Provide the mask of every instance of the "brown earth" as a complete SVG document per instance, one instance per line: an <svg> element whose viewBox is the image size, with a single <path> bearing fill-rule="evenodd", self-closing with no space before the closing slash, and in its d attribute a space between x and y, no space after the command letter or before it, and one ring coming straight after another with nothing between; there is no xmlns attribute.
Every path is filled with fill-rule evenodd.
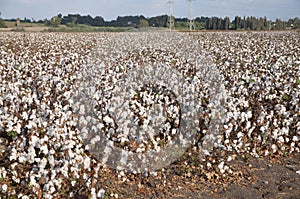
<svg viewBox="0 0 300 199"><path fill-rule="evenodd" d="M163 176L160 172L156 177L149 177L127 174L127 178L131 181L123 183L113 171L109 175L109 172L100 177L98 181L100 186L106 190L106 198L112 198L113 194L117 193L119 198L165 198L180 199L191 198L193 199L198 198L225 199L223 198L234 199L252 198L259 199L300 199L300 175L295 172L300 170L300 154L287 157L265 158L251 158L246 161L244 157L239 156L228 164L235 171L233 175L227 174L222 176L220 173L203 171L195 172L190 175L186 175L182 169L173 165L166 169ZM75 195L79 198L85 195L84 191ZM212 176L211 178L207 176Z"/></svg>
<svg viewBox="0 0 300 199"><path fill-rule="evenodd" d="M300 199L300 175L295 172L300 170L300 155L296 155L294 156L270 160L261 158L255 159L251 159L247 164L241 159L232 162L232 166L236 168L240 168L243 173L248 173L248 179L244 178L234 182L224 182L224 184L220 185L209 183L202 184L202 191L201 186L196 189L198 190L195 194L191 191L184 193L183 191L182 196L171 197L174 198L208 198L219 199L223 198L238 199L249 198L278 199Z"/></svg>

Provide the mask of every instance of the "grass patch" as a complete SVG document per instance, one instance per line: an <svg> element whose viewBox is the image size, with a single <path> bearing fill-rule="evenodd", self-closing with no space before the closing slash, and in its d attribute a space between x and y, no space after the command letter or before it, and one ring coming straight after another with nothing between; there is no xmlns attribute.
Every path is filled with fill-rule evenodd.
<svg viewBox="0 0 300 199"><path fill-rule="evenodd" d="M42 23L34 23L24 22L20 22L20 27L44 27L46 26ZM16 28L16 21L5 21L5 26L6 24L7 28Z"/></svg>
<svg viewBox="0 0 300 199"><path fill-rule="evenodd" d="M55 27L51 27L48 29L44 31L48 32L119 32L132 31L133 28L123 27L97 27L80 24L75 24L77 25L72 24L74 25L60 26L56 28Z"/></svg>
<svg viewBox="0 0 300 199"><path fill-rule="evenodd" d="M26 30L22 27L20 27L12 29L13 32L24 32Z"/></svg>
<svg viewBox="0 0 300 199"><path fill-rule="evenodd" d="M282 100L287 101L289 101L290 98L289 95L285 94L282 96Z"/></svg>
<svg viewBox="0 0 300 199"><path fill-rule="evenodd" d="M15 137L19 134L15 131L10 131L6 134L11 137Z"/></svg>
<svg viewBox="0 0 300 199"><path fill-rule="evenodd" d="M297 85L300 85L300 80L299 78L296 82Z"/></svg>

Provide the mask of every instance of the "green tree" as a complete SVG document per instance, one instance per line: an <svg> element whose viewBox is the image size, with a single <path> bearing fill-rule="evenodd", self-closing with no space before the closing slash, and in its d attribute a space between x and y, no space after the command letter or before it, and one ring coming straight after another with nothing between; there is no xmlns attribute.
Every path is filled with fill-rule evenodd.
<svg viewBox="0 0 300 199"><path fill-rule="evenodd" d="M0 28L6 28L7 26L5 24L4 20L1 19L1 11L0 13Z"/></svg>
<svg viewBox="0 0 300 199"><path fill-rule="evenodd" d="M297 17L296 16L293 20L293 24L294 28L300 28L300 19Z"/></svg>
<svg viewBox="0 0 300 199"><path fill-rule="evenodd" d="M44 19L44 25L46 26L50 26L51 25L49 20L48 19Z"/></svg>
<svg viewBox="0 0 300 199"><path fill-rule="evenodd" d="M264 28L265 30L269 30L269 23L266 16L264 18Z"/></svg>
<svg viewBox="0 0 300 199"><path fill-rule="evenodd" d="M279 19L276 19L275 26L275 30L281 30L285 29L285 22Z"/></svg>
<svg viewBox="0 0 300 199"><path fill-rule="evenodd" d="M225 17L223 21L223 28L224 30L228 30L229 29L230 21L229 17Z"/></svg>
<svg viewBox="0 0 300 199"><path fill-rule="evenodd" d="M4 20L0 19L0 28L7 28L7 26L5 24Z"/></svg>
<svg viewBox="0 0 300 199"><path fill-rule="evenodd" d="M205 29L210 30L211 30L213 25L212 26L213 23L212 18L209 18L206 20Z"/></svg>
<svg viewBox="0 0 300 199"><path fill-rule="evenodd" d="M54 27L58 27L61 23L61 18L57 17L59 16L56 16L52 17L50 21L50 25Z"/></svg>
<svg viewBox="0 0 300 199"><path fill-rule="evenodd" d="M241 25L242 25L241 21L241 17L237 16L235 16L234 22L234 26L235 30L241 29Z"/></svg>
<svg viewBox="0 0 300 199"><path fill-rule="evenodd" d="M144 28L149 26L149 22L145 19L141 19L139 22L139 26L140 28Z"/></svg>

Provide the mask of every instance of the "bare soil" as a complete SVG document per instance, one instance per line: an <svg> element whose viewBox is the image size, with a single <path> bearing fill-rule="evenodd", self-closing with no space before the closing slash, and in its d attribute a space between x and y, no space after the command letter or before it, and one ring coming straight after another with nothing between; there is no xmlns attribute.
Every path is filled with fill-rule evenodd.
<svg viewBox="0 0 300 199"><path fill-rule="evenodd" d="M121 182L114 171L109 172L99 178L99 185L105 189L107 198L111 198L111 193L117 193L120 198L165 198L180 199L191 198L193 199L198 198L225 199L223 198L234 199L252 198L273 199L300 199L300 175L295 172L300 170L300 155L296 154L288 157L258 158L251 158L246 161L244 157L239 156L233 161L230 162L230 167L235 171L232 175L228 174L222 175L219 172L205 171L194 172L189 176L179 167L172 165L164 171L164 175L159 174L155 177L150 176L146 177L141 175L127 175L129 182ZM80 194L78 191L78 198L85 195L84 191Z"/></svg>
<svg viewBox="0 0 300 199"><path fill-rule="evenodd" d="M242 158L232 162L232 166L237 169L240 168L241 172L245 174L243 178L228 182L224 181L224 184L207 183L202 185L202 191L200 183L195 194L192 190L182 194L182 196L172 197L173 198L208 198L219 199L223 198L238 199L249 198L278 199L300 199L300 175L295 172L300 170L300 155L295 155L295 156L272 159L254 158L246 163Z"/></svg>

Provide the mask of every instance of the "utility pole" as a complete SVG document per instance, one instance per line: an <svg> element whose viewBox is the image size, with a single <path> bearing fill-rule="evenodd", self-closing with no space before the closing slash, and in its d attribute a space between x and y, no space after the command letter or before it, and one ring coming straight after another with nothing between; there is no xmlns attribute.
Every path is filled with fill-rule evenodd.
<svg viewBox="0 0 300 199"><path fill-rule="evenodd" d="M169 6L169 16L168 23L170 32L174 27L173 12L173 2L174 4L173 0L169 0L168 2Z"/></svg>
<svg viewBox="0 0 300 199"><path fill-rule="evenodd" d="M192 6L194 6L192 4L193 0L188 0L189 2L189 23L188 21L189 25L189 30L191 31L195 29L195 26L193 18L193 12L192 14L193 10Z"/></svg>

